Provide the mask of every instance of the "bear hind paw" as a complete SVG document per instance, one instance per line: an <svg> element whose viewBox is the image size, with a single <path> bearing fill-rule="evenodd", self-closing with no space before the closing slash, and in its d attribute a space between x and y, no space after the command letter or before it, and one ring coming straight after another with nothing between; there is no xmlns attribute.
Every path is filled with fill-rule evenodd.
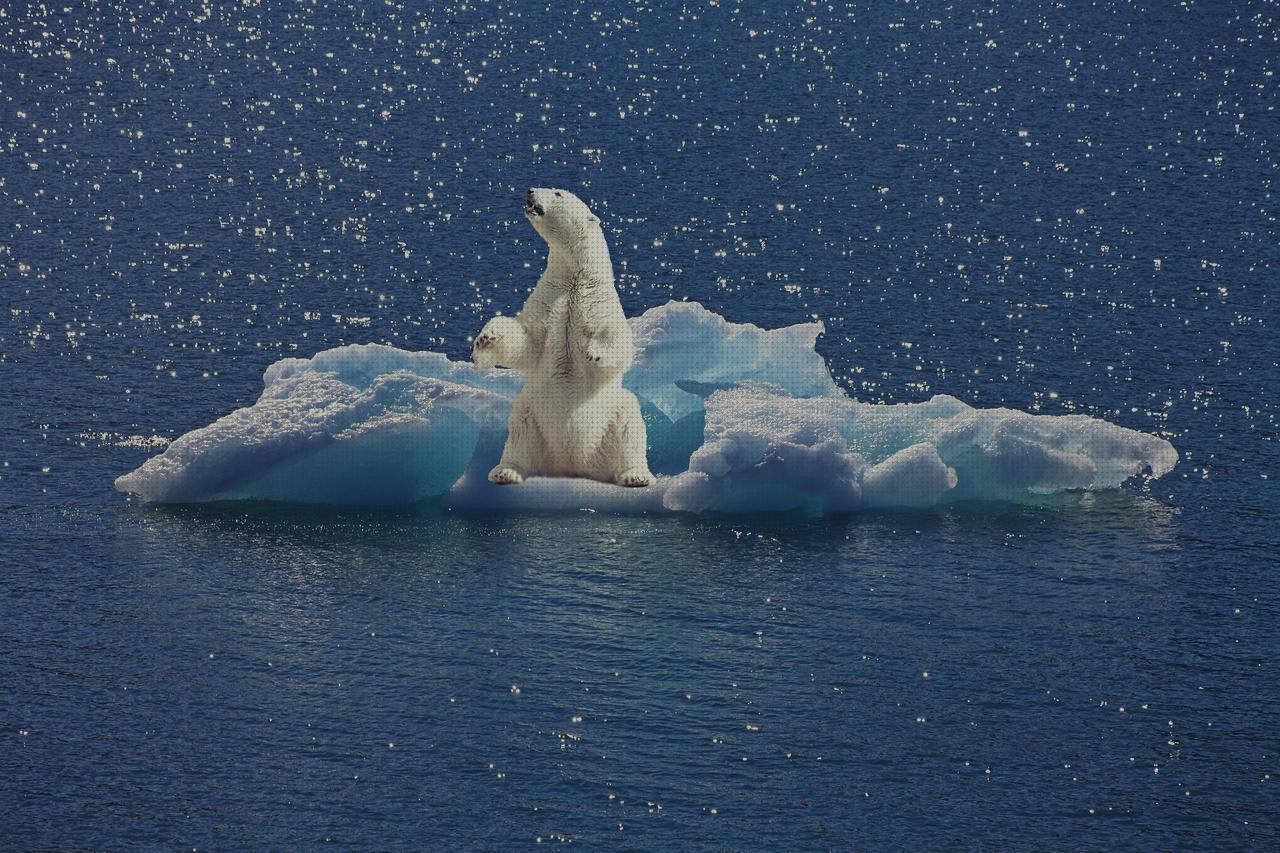
<svg viewBox="0 0 1280 853"><path fill-rule="evenodd" d="M644 487L651 486L655 480L654 476L647 470L642 468L634 468L620 474L614 479L618 485L628 487Z"/></svg>
<svg viewBox="0 0 1280 853"><path fill-rule="evenodd" d="M524 476L520 471L510 466L506 466L500 464L491 470L488 475L489 481L495 484L502 485L513 485L523 482Z"/></svg>

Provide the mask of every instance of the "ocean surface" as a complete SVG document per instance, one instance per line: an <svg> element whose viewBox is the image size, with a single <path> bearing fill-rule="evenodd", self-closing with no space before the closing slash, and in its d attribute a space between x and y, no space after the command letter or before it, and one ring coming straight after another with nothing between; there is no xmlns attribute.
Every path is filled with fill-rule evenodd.
<svg viewBox="0 0 1280 853"><path fill-rule="evenodd" d="M1279 24L1274 3L735 3L241 3L16 3L0 7L0 827L5 848L522 848L539 842L611 849L1116 848L1274 849L1280 842L1280 450ZM115 492L111 483L182 434L256 399L269 364L342 344L377 342L464 358L485 319L521 306L546 251L520 212L526 186L571 188L603 217L627 314L686 297L734 321L773 327L821 319L819 346L838 383L863 402L916 402L944 392L976 406L1091 415L1168 438L1182 456L1169 476L1118 491L1066 495L1046 506L966 505L929 513L871 512L828 518L448 512L429 505L380 511L261 504L149 507Z"/></svg>

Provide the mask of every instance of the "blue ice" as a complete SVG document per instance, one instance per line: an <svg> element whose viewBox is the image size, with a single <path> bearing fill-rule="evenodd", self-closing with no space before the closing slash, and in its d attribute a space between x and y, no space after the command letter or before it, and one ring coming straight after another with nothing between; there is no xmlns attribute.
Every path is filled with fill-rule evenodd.
<svg viewBox="0 0 1280 853"><path fill-rule="evenodd" d="M437 353L406 351L383 345L350 345L269 366L259 400L175 440L159 455L116 480L116 488L148 502L179 503L233 500L263 500L341 505L401 505L433 500L452 507L511 511L592 509L611 512L842 512L871 507L927 507L974 500L1018 501L1056 492L1116 488L1132 477L1161 477L1175 466L1178 452L1162 438L1082 415L1033 415L1008 409L977 409L945 394L919 404L878 405L856 402L836 385L815 346L823 325L814 322L770 330L729 321L694 302L671 302L632 319L639 354L623 383L639 396L648 429L650 462L659 482L644 490L582 480L535 477L518 486L495 487L484 478L501 453L511 401L522 383L519 375L500 369L482 372Z"/></svg>

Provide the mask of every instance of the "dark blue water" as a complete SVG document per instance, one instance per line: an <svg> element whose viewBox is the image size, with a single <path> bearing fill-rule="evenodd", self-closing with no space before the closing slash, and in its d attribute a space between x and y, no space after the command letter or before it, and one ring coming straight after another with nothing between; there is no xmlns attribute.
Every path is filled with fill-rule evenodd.
<svg viewBox="0 0 1280 853"><path fill-rule="evenodd" d="M1272 4L802 4L766 11L726 2L555 8L522 4L15 4L0 9L0 543L0 829L8 847L521 847L538 841L602 847L762 848L1276 846L1280 764L1278 412L1277 23ZM465 515L426 507L379 513L256 505L158 509L127 502L110 483L177 436L256 398L268 363L344 343L379 342L464 356L484 319L520 306L542 263L542 246L519 212L527 185L572 188L603 215L628 313L687 296L736 321L772 326L820 318L832 373L860 400L908 402L947 392L975 405L1094 415L1169 438L1184 456L1173 473L1143 490L1066 497L1048 509L981 506L827 519Z"/></svg>

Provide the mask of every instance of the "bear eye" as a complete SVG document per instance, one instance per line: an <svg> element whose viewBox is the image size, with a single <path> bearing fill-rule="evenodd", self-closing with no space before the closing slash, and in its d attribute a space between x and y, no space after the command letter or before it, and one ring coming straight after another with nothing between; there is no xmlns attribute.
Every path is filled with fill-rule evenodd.
<svg viewBox="0 0 1280 853"><path fill-rule="evenodd" d="M556 190L555 195L558 198L562 197L562 193Z"/></svg>

